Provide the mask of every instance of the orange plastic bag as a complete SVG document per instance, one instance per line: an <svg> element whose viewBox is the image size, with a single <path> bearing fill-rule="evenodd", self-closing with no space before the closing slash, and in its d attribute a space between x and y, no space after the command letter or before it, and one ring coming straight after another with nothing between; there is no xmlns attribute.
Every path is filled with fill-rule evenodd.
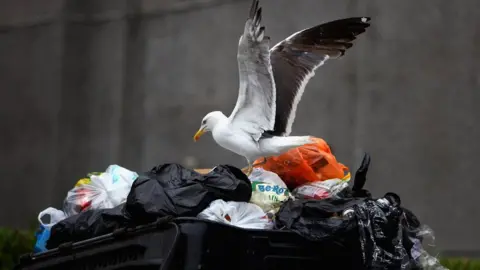
<svg viewBox="0 0 480 270"><path fill-rule="evenodd" d="M260 167L266 170L274 172L287 184L290 189L310 182L321 181L336 178L348 181L350 177L349 169L344 165L338 162L332 153L330 148L324 140L319 138L313 138L314 143L289 150L289 151L279 156L271 157L267 158L266 164L260 164L265 161L262 157L255 162Z"/></svg>

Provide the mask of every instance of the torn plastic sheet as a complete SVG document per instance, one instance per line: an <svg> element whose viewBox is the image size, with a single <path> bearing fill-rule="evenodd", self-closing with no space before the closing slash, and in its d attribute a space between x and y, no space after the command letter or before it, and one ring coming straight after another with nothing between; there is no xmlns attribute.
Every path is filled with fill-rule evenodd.
<svg viewBox="0 0 480 270"><path fill-rule="evenodd" d="M432 229L425 225L421 225L414 233L414 236L409 236L410 241L412 241L413 245L410 252L412 258L416 265L422 269L441 270L449 270L440 264L439 259L432 255L424 249L424 246L427 246L431 248L435 246L435 238L434 233Z"/></svg>

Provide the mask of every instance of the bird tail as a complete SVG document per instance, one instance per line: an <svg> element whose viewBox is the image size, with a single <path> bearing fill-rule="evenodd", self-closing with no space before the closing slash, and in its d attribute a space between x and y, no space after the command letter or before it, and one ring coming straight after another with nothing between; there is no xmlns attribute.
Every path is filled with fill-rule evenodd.
<svg viewBox="0 0 480 270"><path fill-rule="evenodd" d="M275 137L267 138L260 140L262 152L268 153L270 156L275 155L279 155L293 148L308 144L314 143L311 136L284 136L286 137L278 136L273 136Z"/></svg>

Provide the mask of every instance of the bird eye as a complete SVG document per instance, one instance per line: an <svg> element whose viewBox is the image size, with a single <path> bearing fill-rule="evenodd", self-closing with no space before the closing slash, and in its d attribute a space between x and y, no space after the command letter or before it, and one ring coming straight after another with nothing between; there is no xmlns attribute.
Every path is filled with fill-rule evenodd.
<svg viewBox="0 0 480 270"><path fill-rule="evenodd" d="M205 124L206 122L206 120L204 120L203 119L202 124Z"/></svg>

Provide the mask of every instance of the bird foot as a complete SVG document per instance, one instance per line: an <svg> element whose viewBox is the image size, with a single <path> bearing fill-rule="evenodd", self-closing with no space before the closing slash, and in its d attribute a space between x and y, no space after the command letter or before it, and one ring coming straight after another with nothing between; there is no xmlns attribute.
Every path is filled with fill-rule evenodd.
<svg viewBox="0 0 480 270"><path fill-rule="evenodd" d="M248 176L250 176L253 170L253 166L250 164L249 163L248 167L243 168L242 171L243 172Z"/></svg>
<svg viewBox="0 0 480 270"><path fill-rule="evenodd" d="M266 164L267 163L267 159L268 158L264 157L262 162L257 163L252 166L255 167Z"/></svg>

